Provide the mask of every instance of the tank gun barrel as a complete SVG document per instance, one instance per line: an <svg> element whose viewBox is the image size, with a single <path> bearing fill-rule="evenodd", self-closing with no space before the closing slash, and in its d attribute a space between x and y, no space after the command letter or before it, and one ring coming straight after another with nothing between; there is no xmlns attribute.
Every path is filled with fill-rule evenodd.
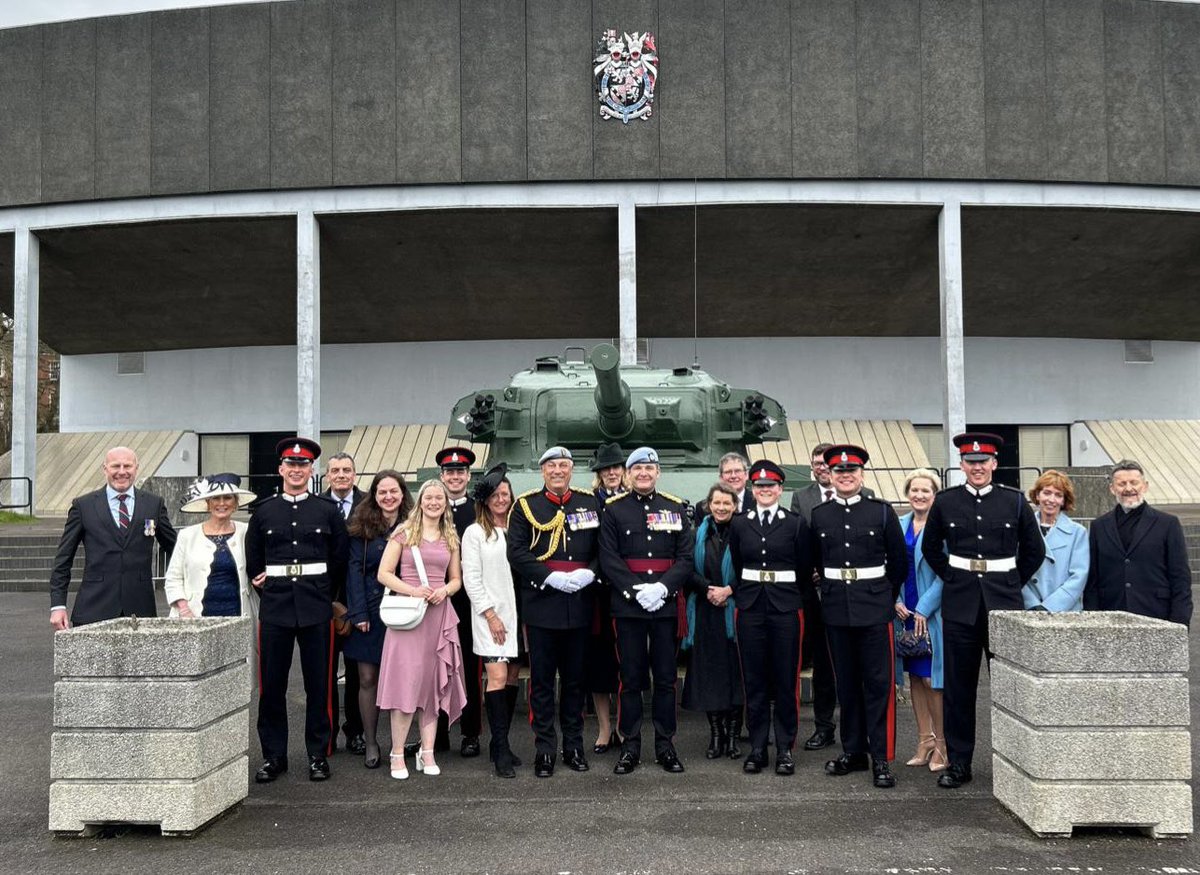
<svg viewBox="0 0 1200 875"><path fill-rule="evenodd" d="M619 440L627 436L633 429L635 418L633 414L629 387L619 375L619 353L611 343L598 344L593 350L590 357L597 383L594 394L600 430L609 440Z"/></svg>

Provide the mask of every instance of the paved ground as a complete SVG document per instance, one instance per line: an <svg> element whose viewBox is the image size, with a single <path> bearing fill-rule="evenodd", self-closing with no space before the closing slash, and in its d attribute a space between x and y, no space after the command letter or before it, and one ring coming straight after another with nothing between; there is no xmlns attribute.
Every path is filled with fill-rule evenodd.
<svg viewBox="0 0 1200 875"><path fill-rule="evenodd" d="M865 872L872 873L1107 872L1200 872L1200 840L1159 842L1133 832L1095 831L1067 840L1039 840L992 798L986 714L981 712L982 751L977 756L975 782L960 791L941 791L928 771L899 767L900 786L891 791L874 790L864 774L835 780L821 773L824 754L799 753L796 777L743 776L737 763L704 760L704 718L683 714L678 747L689 771L674 777L650 767L622 779L610 774L615 755L593 756L590 774L558 773L550 780L536 780L526 767L515 781L495 779L486 762L444 755L438 779L415 774L405 783L391 781L384 769L369 771L343 751L332 759L333 779L313 785L293 772L272 786L254 786L247 802L193 839L165 839L145 828L107 839L61 839L46 832L52 692L52 645L44 594L1 593L0 684L9 694L0 714L0 730L10 741L0 762L5 783L0 802L0 868L7 872L254 873L358 872L473 873ZM1192 722L1200 727L1199 644L1192 634ZM900 751L906 759L914 737L911 711L901 708ZM532 740L520 732L519 754L532 754ZM293 728L299 725L299 700L293 695ZM804 709L802 731L811 731L811 713ZM292 763L303 763L303 750L292 749Z"/></svg>

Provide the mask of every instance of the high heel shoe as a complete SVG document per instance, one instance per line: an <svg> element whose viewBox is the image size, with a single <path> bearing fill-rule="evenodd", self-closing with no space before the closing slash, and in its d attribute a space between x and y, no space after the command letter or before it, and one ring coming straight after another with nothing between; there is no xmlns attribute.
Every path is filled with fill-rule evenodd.
<svg viewBox="0 0 1200 875"><path fill-rule="evenodd" d="M409 776L403 753L390 753L391 767L390 775L393 779L402 780L406 780ZM396 761L399 761L399 768L396 767Z"/></svg>
<svg viewBox="0 0 1200 875"><path fill-rule="evenodd" d="M936 742L936 737L932 732L929 735L921 739L914 755L911 759L907 761L906 765L911 767L928 765L935 750Z"/></svg>
<svg viewBox="0 0 1200 875"><path fill-rule="evenodd" d="M935 747L929 761L928 767L931 772L940 772L945 771L948 767L948 758L944 739L939 738L935 740Z"/></svg>
<svg viewBox="0 0 1200 875"><path fill-rule="evenodd" d="M621 742L615 730L610 733L607 742L597 742L592 749L595 754L601 754L605 753L611 748L619 746Z"/></svg>
<svg viewBox="0 0 1200 875"><path fill-rule="evenodd" d="M424 773L429 776L436 776L440 774L440 768L433 760L434 750L419 749L416 761L416 770ZM424 758L427 753L431 761L426 762Z"/></svg>

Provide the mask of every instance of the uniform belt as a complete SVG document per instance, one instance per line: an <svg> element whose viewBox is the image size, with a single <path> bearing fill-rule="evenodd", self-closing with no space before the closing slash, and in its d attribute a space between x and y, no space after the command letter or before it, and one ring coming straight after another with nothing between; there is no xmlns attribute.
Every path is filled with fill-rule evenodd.
<svg viewBox="0 0 1200 875"><path fill-rule="evenodd" d="M1015 557L991 559L967 558L950 554L948 558L950 567L958 569L978 573L1003 572L1015 570L1017 566Z"/></svg>
<svg viewBox="0 0 1200 875"><path fill-rule="evenodd" d="M629 570L635 573L661 573L666 571L674 565L673 560L667 559L626 559L625 562Z"/></svg>
<svg viewBox="0 0 1200 875"><path fill-rule="evenodd" d="M796 572L791 570L775 570L743 569L741 576L742 580L764 583L791 583L797 580Z"/></svg>
<svg viewBox="0 0 1200 875"><path fill-rule="evenodd" d="M557 560L546 560L544 563L549 570L555 573L559 571L566 572L587 568L587 563L577 561Z"/></svg>
<svg viewBox="0 0 1200 875"><path fill-rule="evenodd" d="M270 577L293 577L313 575L321 575L327 573L327 562L308 562L279 565L266 565L265 574Z"/></svg>
<svg viewBox="0 0 1200 875"><path fill-rule="evenodd" d="M885 576L885 565L868 567L847 567L843 568L827 567L823 568L823 576L828 579L846 581L879 579Z"/></svg>

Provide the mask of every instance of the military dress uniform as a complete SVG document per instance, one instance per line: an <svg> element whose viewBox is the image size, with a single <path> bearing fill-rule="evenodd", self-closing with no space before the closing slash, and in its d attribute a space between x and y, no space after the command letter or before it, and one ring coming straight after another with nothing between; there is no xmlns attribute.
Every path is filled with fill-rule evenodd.
<svg viewBox="0 0 1200 875"><path fill-rule="evenodd" d="M894 618L896 597L907 576L908 561L904 536L897 516L889 503L860 493L848 498L836 496L811 511L813 548L823 617L841 710L840 733L844 755L826 766L826 772L837 775L866 768L868 752L876 766L876 784L889 787L894 781L885 767L895 756L895 692Z"/></svg>
<svg viewBox="0 0 1200 875"><path fill-rule="evenodd" d="M251 580L264 571L267 575L260 591L259 626L261 686L257 728L265 759L286 761L288 742L286 693L294 645L298 642L306 697L305 746L310 757L325 757L332 747L331 724L334 705L327 670L332 657L332 596L345 585L349 546L345 522L336 503L309 492L298 496L278 494L260 503L249 522L246 537L246 573Z"/></svg>
<svg viewBox="0 0 1200 875"><path fill-rule="evenodd" d="M547 585L546 579L552 572L588 569L596 573L601 510L592 491L572 488L560 496L543 487L518 496L510 513L507 540L508 557L519 593L530 667L529 702L539 771L552 770L556 747L554 723L555 675L562 686L558 711L565 763L578 770L587 769L583 753L583 664L593 613L594 584L568 594Z"/></svg>
<svg viewBox="0 0 1200 875"><path fill-rule="evenodd" d="M764 521L761 507L734 516L730 522L729 549L734 571L733 594L737 607L736 632L742 665L748 728L751 750L745 764L746 771L758 771L765 765L772 699L774 703L774 726L777 754L790 756L798 730L799 658L803 632L802 588L810 584L812 572L809 531L804 519L778 505L770 509L770 521ZM775 470L782 484L782 473L773 463L760 462L753 465L755 474L763 467Z"/></svg>
<svg viewBox="0 0 1200 875"><path fill-rule="evenodd" d="M464 741L464 755L471 755L471 746L478 752L478 739L482 725L482 691L481 687L482 659L474 652L471 602L464 586L450 598L459 619L458 628L462 653L466 701L458 724ZM468 527L476 521L475 504L468 495L450 502L455 528L460 540Z"/></svg>
<svg viewBox="0 0 1200 875"><path fill-rule="evenodd" d="M674 755L673 740L676 730L676 663L680 609L678 595L692 575L694 537L683 499L655 490L649 493L626 492L609 498L605 506L600 536L600 567L610 591L610 605L616 637L619 666L618 732L622 739L622 753L633 754L635 764L640 759L643 695L653 674L652 714L656 760L667 766ZM651 614L638 602L636 585L659 582L667 589L664 604Z"/></svg>
<svg viewBox="0 0 1200 875"><path fill-rule="evenodd" d="M978 489L966 483L937 493L923 532L923 556L943 583L942 605L944 650L944 728L951 774L944 773L938 782L951 787L956 774L969 780L975 742L975 712L981 653L989 657L987 615L991 610L1024 610L1022 589L1044 561L1045 547L1036 518L1021 491L991 483ZM1000 438L971 433L954 438L959 447L981 446L993 455ZM976 436L996 441L991 445L972 440ZM970 441L961 445L960 438Z"/></svg>

